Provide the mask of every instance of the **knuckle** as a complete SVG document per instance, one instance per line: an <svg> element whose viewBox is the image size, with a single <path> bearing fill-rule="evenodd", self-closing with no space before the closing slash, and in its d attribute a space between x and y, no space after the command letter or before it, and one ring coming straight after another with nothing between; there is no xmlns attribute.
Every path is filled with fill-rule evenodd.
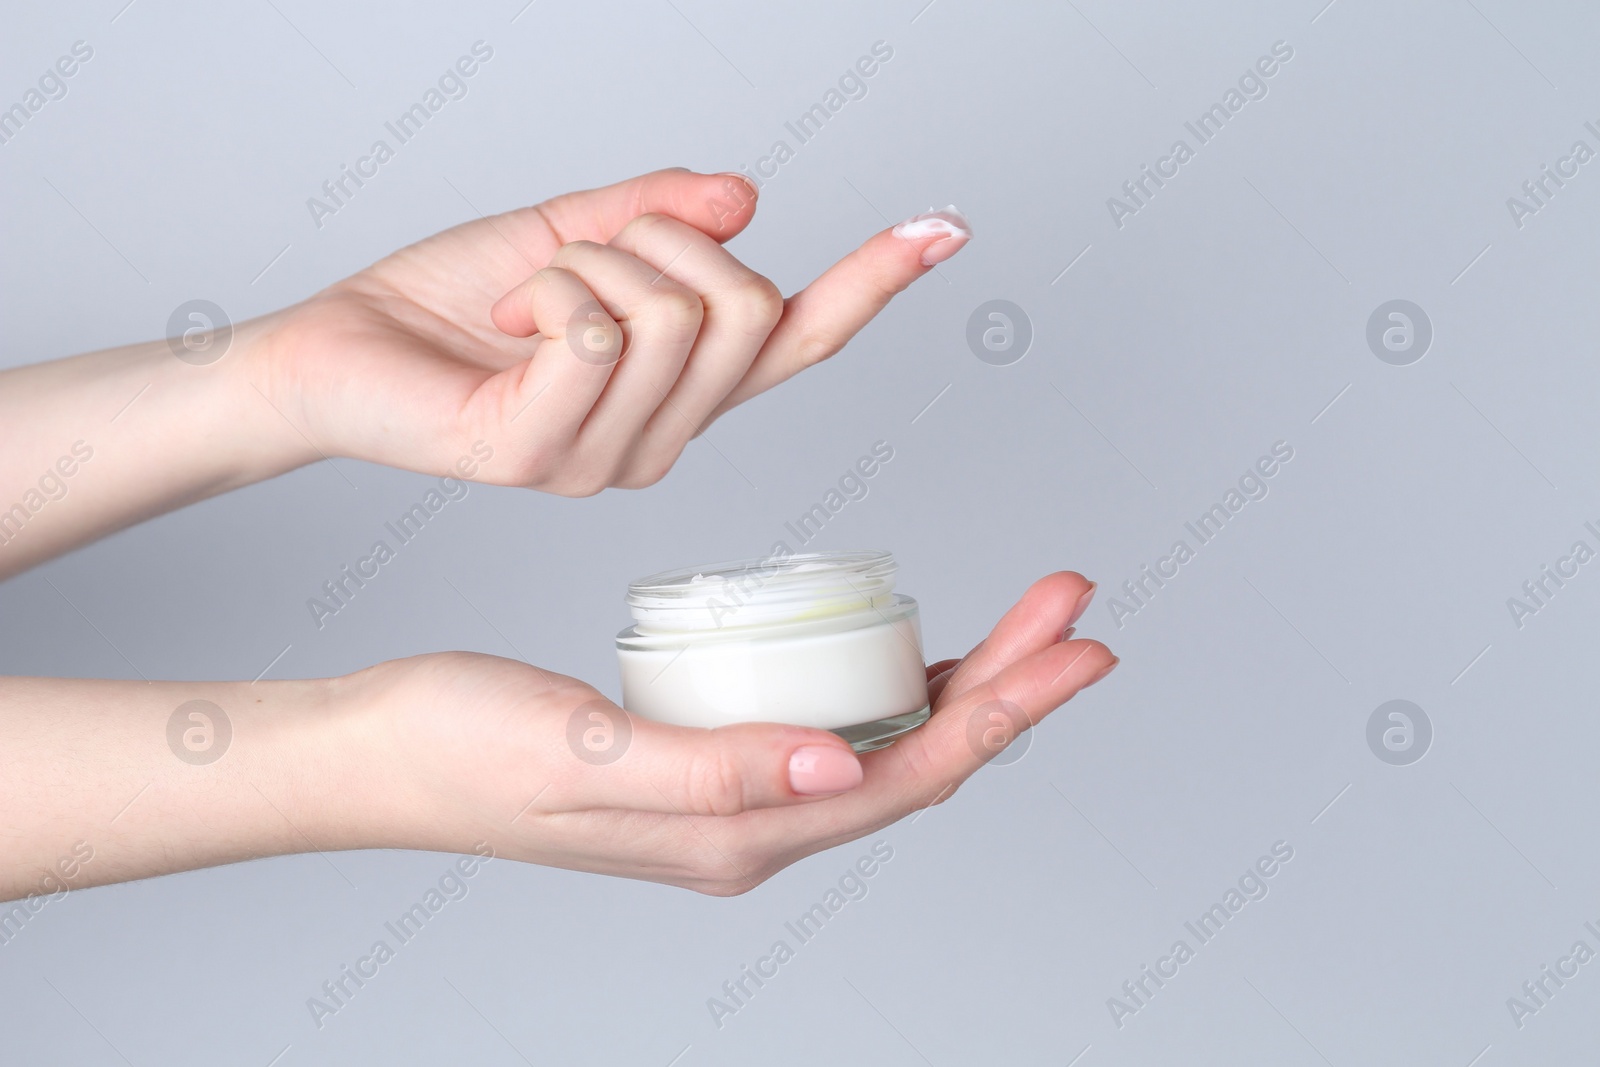
<svg viewBox="0 0 1600 1067"><path fill-rule="evenodd" d="M595 496L615 483L616 465L606 452L575 446L565 450L552 462L547 483L543 488L562 496L579 498Z"/></svg>
<svg viewBox="0 0 1600 1067"><path fill-rule="evenodd" d="M913 799L926 791L930 799L942 788L950 792L949 771L938 764L925 745L894 745L893 749L898 750L896 757L905 780L911 783Z"/></svg>
<svg viewBox="0 0 1600 1067"><path fill-rule="evenodd" d="M562 245L550 259L550 268L559 269L569 269L568 265L581 262L592 257L595 251L601 247L597 243L585 240L575 240Z"/></svg>
<svg viewBox="0 0 1600 1067"><path fill-rule="evenodd" d="M812 329L805 332L799 339L794 349L796 358L801 367L812 367L830 358L842 348L843 342L835 336Z"/></svg>
<svg viewBox="0 0 1600 1067"><path fill-rule="evenodd" d="M673 226L674 220L660 213L651 212L639 215L629 221L620 231L619 236L625 235L630 242L647 235L659 233Z"/></svg>
<svg viewBox="0 0 1600 1067"><path fill-rule="evenodd" d="M930 778L918 782L910 787L902 796L902 805L908 814L944 804L956 794L964 783L960 781L952 781L947 778Z"/></svg>
<svg viewBox="0 0 1600 1067"><path fill-rule="evenodd" d="M711 892L718 896L730 897L743 895L750 892L770 879L777 871L763 858L757 858L745 855L743 850L736 850L730 854L716 856L710 869L706 870L703 880L711 887Z"/></svg>
<svg viewBox="0 0 1600 1067"><path fill-rule="evenodd" d="M696 336L703 320L704 309L700 298L690 290L675 284L669 287L658 284L658 291L648 308L647 317L656 329L676 339L689 340Z"/></svg>
<svg viewBox="0 0 1600 1067"><path fill-rule="evenodd" d="M515 467L515 480L527 486L537 486L545 484L551 477L552 467L548 454L542 450L533 450L518 458Z"/></svg>
<svg viewBox="0 0 1600 1067"><path fill-rule="evenodd" d="M768 278L753 273L748 280L738 287L736 300L743 316L751 326L753 331L764 335L771 332L783 314L785 303L780 290Z"/></svg>
<svg viewBox="0 0 1600 1067"><path fill-rule="evenodd" d="M614 456L600 467L594 474L602 483L602 488L621 487L628 472L628 464L626 460L626 451Z"/></svg>
<svg viewBox="0 0 1600 1067"><path fill-rule="evenodd" d="M575 498L584 498L596 496L608 487L608 480L594 475L585 475L560 483L556 490L560 495Z"/></svg>
<svg viewBox="0 0 1600 1067"><path fill-rule="evenodd" d="M909 282L904 280L885 263L877 262L869 269L861 280L862 287L869 293L876 304L881 307L888 304L896 296L907 288Z"/></svg>
<svg viewBox="0 0 1600 1067"><path fill-rule="evenodd" d="M635 468L617 479L614 484L618 489L641 490L658 484L664 476L665 472L649 468Z"/></svg>
<svg viewBox="0 0 1600 1067"><path fill-rule="evenodd" d="M725 748L713 745L692 757L686 766L684 791L691 814L729 816L742 812L746 806L744 780L738 765ZM726 866L727 861L718 856L722 866Z"/></svg>
<svg viewBox="0 0 1600 1067"><path fill-rule="evenodd" d="M641 474L642 488L655 485L662 481L675 464L676 455L668 457L658 457L645 467Z"/></svg>
<svg viewBox="0 0 1600 1067"><path fill-rule="evenodd" d="M553 263L537 270L530 279L530 287L535 291L545 288L551 284L576 278L575 274L567 268L555 265Z"/></svg>
<svg viewBox="0 0 1600 1067"><path fill-rule="evenodd" d="M608 472L594 469L569 455L559 464L552 462L541 469L539 481L527 483L548 492L561 496L578 498L595 496L611 484Z"/></svg>
<svg viewBox="0 0 1600 1067"><path fill-rule="evenodd" d="M703 834L693 833L683 838L684 852L688 859L681 869L678 883L702 894L719 897L731 897L745 894L767 881L776 871L764 856L751 855L751 849L737 845L713 846Z"/></svg>
<svg viewBox="0 0 1600 1067"><path fill-rule="evenodd" d="M757 883L734 876L711 879L697 884L696 891L704 895L721 898L729 898L743 895L754 889Z"/></svg>
<svg viewBox="0 0 1600 1067"><path fill-rule="evenodd" d="M630 470L616 479L613 484L616 488L627 490L637 490L647 488L655 483L646 479L642 474Z"/></svg>
<svg viewBox="0 0 1600 1067"><path fill-rule="evenodd" d="M645 488L659 483L672 469L681 453L682 445L675 448L655 447L634 461L624 478L618 483L629 488Z"/></svg>

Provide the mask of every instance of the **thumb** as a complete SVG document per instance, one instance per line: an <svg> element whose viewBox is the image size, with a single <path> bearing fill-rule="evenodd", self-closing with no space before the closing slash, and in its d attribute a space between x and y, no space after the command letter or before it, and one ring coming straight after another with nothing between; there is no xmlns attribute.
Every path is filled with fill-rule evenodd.
<svg viewBox="0 0 1600 1067"><path fill-rule="evenodd" d="M574 710L567 734L574 757L571 791L551 803L571 809L605 808L707 816L729 816L753 809L792 805L843 793L861 784L863 767L848 744L830 731L781 724L741 723L708 730L669 725L632 715L612 702L594 699ZM598 723L604 747L590 751L581 738Z"/></svg>
<svg viewBox="0 0 1600 1067"><path fill-rule="evenodd" d="M724 242L741 232L753 217L757 195L754 184L737 173L702 174L678 167L645 174L613 185L566 194L542 203L537 209L563 244L579 239L607 243L632 219L650 213L667 215L696 228L715 239Z"/></svg>

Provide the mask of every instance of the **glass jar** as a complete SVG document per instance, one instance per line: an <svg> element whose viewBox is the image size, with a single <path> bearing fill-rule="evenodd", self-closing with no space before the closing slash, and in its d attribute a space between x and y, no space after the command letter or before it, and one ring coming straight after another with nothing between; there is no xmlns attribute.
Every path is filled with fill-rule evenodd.
<svg viewBox="0 0 1600 1067"><path fill-rule="evenodd" d="M897 566L888 551L792 554L664 572L632 582L626 598L636 623L616 636L625 709L644 718L678 725L712 727L748 721L777 722L832 730L860 752L881 748L928 720L929 706L917 603L892 590Z"/></svg>

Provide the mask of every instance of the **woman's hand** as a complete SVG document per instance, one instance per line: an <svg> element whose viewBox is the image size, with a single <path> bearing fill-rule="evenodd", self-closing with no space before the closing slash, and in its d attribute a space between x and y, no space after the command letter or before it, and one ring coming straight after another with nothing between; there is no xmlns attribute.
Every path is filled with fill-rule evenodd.
<svg viewBox="0 0 1600 1067"><path fill-rule="evenodd" d="M277 854L388 847L475 853L485 843L498 855L547 865L666 882L717 895L744 892L805 855L869 834L915 810L942 801L1009 740L1110 670L1117 661L1100 642L1068 639L1094 588L1080 575L1062 571L1038 581L967 658L928 667L934 713L923 727L860 759L832 732L767 723L698 731L631 717L584 683L497 657L454 652L391 662L343 678L276 682L139 682L33 678L0 678L0 748L7 760L0 796L9 823L0 850L0 901Z"/></svg>
<svg viewBox="0 0 1600 1067"><path fill-rule="evenodd" d="M721 247L753 218L756 190L739 176L667 170L461 225L409 247L276 316L267 343L248 348L236 368L304 434L303 461L336 454L440 475L451 474L481 440L495 458L471 474L476 480L535 487L566 495L590 495L608 486L643 487L661 479L687 444L721 413L835 353L900 291L964 245L971 233L954 209L918 217L876 235L787 301L773 284Z"/></svg>
<svg viewBox="0 0 1600 1067"><path fill-rule="evenodd" d="M917 217L878 234L786 301L769 282L721 248L754 215L755 191L739 177L668 170L459 226L396 253L297 305L191 339L148 342L0 371L0 578L154 515L333 456L346 456L428 472L583 496L610 486L642 487L661 479L691 438L720 413L838 351L895 294L965 245L970 233L953 209Z"/></svg>
<svg viewBox="0 0 1600 1067"><path fill-rule="evenodd" d="M704 731L632 718L584 683L496 657L467 654L427 655L364 671L376 705L384 708L396 756L384 775L398 786L389 801L392 823L380 843L467 853L485 841L501 856L542 864L669 883L716 895L740 894L807 855L869 834L922 807L941 802L1009 740L1108 672L1118 660L1096 641L1064 639L1094 590L1081 575L1062 571L1038 581L967 658L929 666L934 712L927 724L883 750L856 757L842 740L827 731L770 724L745 724Z"/></svg>

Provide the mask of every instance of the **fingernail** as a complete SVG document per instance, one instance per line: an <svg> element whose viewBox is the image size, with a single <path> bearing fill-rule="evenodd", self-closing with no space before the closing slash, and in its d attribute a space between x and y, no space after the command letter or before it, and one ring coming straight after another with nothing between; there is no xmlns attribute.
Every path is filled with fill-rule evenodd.
<svg viewBox="0 0 1600 1067"><path fill-rule="evenodd" d="M1070 639L1075 634L1075 626L1070 626L1070 625L1064 629L1059 639L1060 642L1064 642Z"/></svg>
<svg viewBox="0 0 1600 1067"><path fill-rule="evenodd" d="M742 183L749 191L751 198L754 199L759 196L759 190L753 180L742 174L737 172L722 172L720 176L736 179Z"/></svg>
<svg viewBox="0 0 1600 1067"><path fill-rule="evenodd" d="M917 241L929 238L936 238L920 250L920 259L924 266L933 266L948 259L960 251L972 237L972 229L966 217L952 204L943 209L933 209L905 220L893 228L894 235L909 241Z"/></svg>
<svg viewBox="0 0 1600 1067"><path fill-rule="evenodd" d="M1090 604L1097 588L1097 583L1091 582L1087 591L1081 595L1074 608L1072 613L1067 621L1068 626L1072 626L1083 616Z"/></svg>
<svg viewBox="0 0 1600 1067"><path fill-rule="evenodd" d="M842 793L860 784L864 773L860 763L851 752L834 747L818 745L800 747L792 753L789 762L789 776L792 790L798 794L816 796Z"/></svg>
<svg viewBox="0 0 1600 1067"><path fill-rule="evenodd" d="M1120 662L1120 658L1115 658L1095 675L1095 676L1085 683L1084 687L1092 686L1109 675Z"/></svg>

